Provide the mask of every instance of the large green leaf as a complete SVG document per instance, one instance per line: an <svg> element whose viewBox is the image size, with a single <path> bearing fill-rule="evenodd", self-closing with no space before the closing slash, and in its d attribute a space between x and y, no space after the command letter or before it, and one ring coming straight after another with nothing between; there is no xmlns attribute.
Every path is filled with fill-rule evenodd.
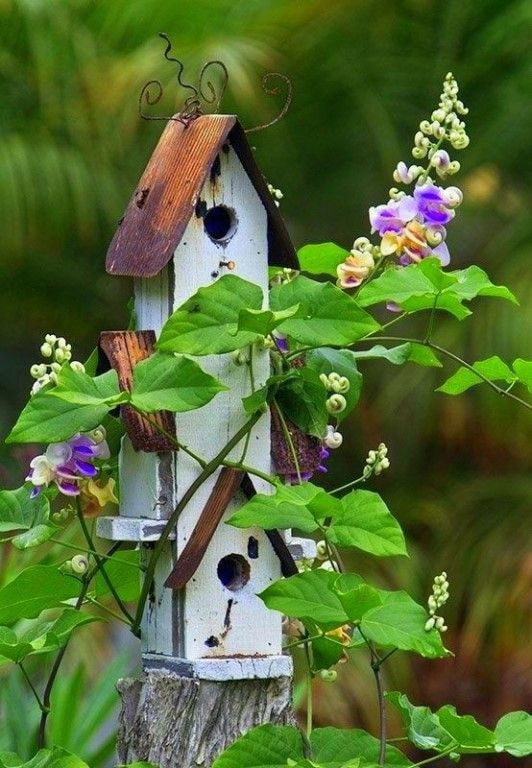
<svg viewBox="0 0 532 768"><path fill-rule="evenodd" d="M470 753L489 752L494 752L494 733L477 722L473 716L469 715L459 716L454 706L448 705L443 705L436 713L441 725L459 745L459 751L464 754Z"/></svg>
<svg viewBox="0 0 532 768"><path fill-rule="evenodd" d="M262 309L263 295L260 287L234 275L225 275L210 286L200 288L196 293L176 310L164 325L157 346L160 351L197 355L217 354L231 351L253 343L259 335L254 331L238 331L240 312L245 309Z"/></svg>
<svg viewBox="0 0 532 768"><path fill-rule="evenodd" d="M320 283L300 275L294 280L274 287L271 292L271 308L276 311L286 309L297 304L301 305L298 316L284 321L279 326L279 331L306 346L343 346L348 345L378 329L380 325L349 296L338 288L329 283Z"/></svg>
<svg viewBox="0 0 532 768"><path fill-rule="evenodd" d="M121 402L127 401L127 394L119 392L118 379L116 371L110 370L103 374L94 378L83 372L72 369L69 365L64 365L59 373L57 386L48 390L48 394L58 397L71 403L84 406L88 405L97 406L106 405L112 408Z"/></svg>
<svg viewBox="0 0 532 768"><path fill-rule="evenodd" d="M304 367L295 370L291 376L279 384L275 396L275 401L288 419L298 426L305 434L309 434L319 438L323 438L330 417L326 408L327 393L315 370Z"/></svg>
<svg viewBox="0 0 532 768"><path fill-rule="evenodd" d="M365 583L359 584L344 591L342 587L341 579L336 581L334 588L351 623L359 623L367 612L383 604L383 597L379 590Z"/></svg>
<svg viewBox="0 0 532 768"><path fill-rule="evenodd" d="M80 405L52 395L50 391L41 391L32 396L20 415L18 420L5 442L10 443L49 443L60 442L67 439L80 432L87 432L101 424L110 407L106 404L96 405Z"/></svg>
<svg viewBox="0 0 532 768"><path fill-rule="evenodd" d="M339 350L323 347L318 349L309 351L306 356L306 365L316 371L317 374L329 374L336 371L340 376L344 376L350 381L350 388L344 395L347 404L345 410L336 416L340 422L352 412L358 401L361 393L363 377L356 365L357 353L347 350Z"/></svg>
<svg viewBox="0 0 532 768"><path fill-rule="evenodd" d="M512 367L520 382L526 386L528 390L532 393L532 361L521 359L523 358L518 358L513 363Z"/></svg>
<svg viewBox="0 0 532 768"><path fill-rule="evenodd" d="M0 533L17 530L27 530L37 525L47 522L50 509L50 505L46 496L42 494L35 498L31 498L31 487L26 485L14 490L0 490Z"/></svg>
<svg viewBox="0 0 532 768"><path fill-rule="evenodd" d="M292 486L278 485L273 495L258 494L232 514L226 522L238 528L258 527L264 529L278 528L282 529L295 528L309 534L318 528L318 520L333 515L339 502L320 488L310 483Z"/></svg>
<svg viewBox="0 0 532 768"><path fill-rule="evenodd" d="M467 269L448 272L444 271L438 258L430 257L418 263L403 267L390 268L361 288L357 300L361 306L371 306L378 303L393 302L399 305L406 311L413 312L433 308L446 311L461 319L472 313L463 305L463 301L469 301L478 296L489 296L503 298L516 303L515 297L505 286L494 286L484 271L473 265Z"/></svg>
<svg viewBox="0 0 532 768"><path fill-rule="evenodd" d="M262 310L250 309L244 309L240 311L238 322L238 331L248 331L265 336L271 333L282 321L295 315L299 309L299 305L294 306L277 312L267 309Z"/></svg>
<svg viewBox="0 0 532 768"><path fill-rule="evenodd" d="M298 260L301 270L311 274L327 274L337 277L337 266L345 261L350 252L332 242L327 242L318 244L308 244L300 248L297 253Z"/></svg>
<svg viewBox="0 0 532 768"><path fill-rule="evenodd" d="M291 726L267 725L260 726L249 731L228 748L214 761L212 768L286 768L287 762L290 758L297 760L304 757L303 739L298 729Z"/></svg>
<svg viewBox="0 0 532 768"><path fill-rule="evenodd" d="M428 749L442 751L457 743L442 726L437 715L425 706L416 706L411 703L406 695L398 692L387 692L386 696L387 700L400 712L409 740L420 749Z"/></svg>
<svg viewBox="0 0 532 768"><path fill-rule="evenodd" d="M259 596L269 608L279 611L294 618L310 620L325 629L331 629L347 623L348 617L339 598L334 592L333 586L338 574L323 570L313 570L304 572L276 582L264 590Z"/></svg>
<svg viewBox="0 0 532 768"><path fill-rule="evenodd" d="M35 565L29 567L22 571L10 582L0 589L0 625L10 625L23 618L35 618L45 609L59 607L63 601L77 597L80 590L80 583L72 577L62 574L56 566Z"/></svg>
<svg viewBox="0 0 532 768"><path fill-rule="evenodd" d="M66 609L56 620L47 622L37 621L31 626L26 628L21 635L8 627L0 626L0 655L18 663L28 656L50 652L55 650L65 644L74 630L80 626L100 620L97 616L92 615L71 609Z"/></svg>
<svg viewBox="0 0 532 768"><path fill-rule="evenodd" d="M532 715L524 711L516 711L504 715L498 722L495 727L495 749L498 753L503 750L516 757L523 757L532 753Z"/></svg>
<svg viewBox="0 0 532 768"><path fill-rule="evenodd" d="M380 740L361 729L342 729L331 727L313 729L311 736L311 743L313 750L313 755L316 761L333 766L341 766L343 762L355 758L362 758L365 762L378 763L380 747ZM396 766L400 768L406 768L412 764L404 754L393 746L387 744L386 753L386 766Z"/></svg>
<svg viewBox="0 0 532 768"><path fill-rule="evenodd" d="M405 539L400 525L390 512L381 497L376 493L364 490L355 490L342 498L342 511L334 520L327 533L327 537L331 542L340 546L355 547L377 556L407 555Z"/></svg>
<svg viewBox="0 0 532 768"><path fill-rule="evenodd" d="M380 591L383 598L383 604L368 611L362 617L360 626L364 636L378 645L384 647L394 646L403 650L415 652L427 658L440 658L446 656L447 652L443 646L439 632L434 629L427 632L424 627L428 617L426 610L418 604L404 591L390 592Z"/></svg>
<svg viewBox="0 0 532 768"><path fill-rule="evenodd" d="M173 355L158 352L136 365L133 372L133 384L131 394L131 402L137 408L148 413L163 410L182 412L199 408L207 403L218 393L228 389L225 385L221 384L217 379L204 372L197 363L185 357L177 357Z"/></svg>
<svg viewBox="0 0 532 768"><path fill-rule="evenodd" d="M499 356L493 356L492 357L473 363L473 368L491 381L501 381L510 384L519 378ZM457 371L438 388L437 391L451 395L457 395L462 393L472 387L482 383L483 379L474 372L469 369L461 366Z"/></svg>
<svg viewBox="0 0 532 768"><path fill-rule="evenodd" d="M41 749L29 761L25 762L12 753L0 753L0 768L89 768L87 764L78 757L62 748L55 747L51 750L47 749Z"/></svg>

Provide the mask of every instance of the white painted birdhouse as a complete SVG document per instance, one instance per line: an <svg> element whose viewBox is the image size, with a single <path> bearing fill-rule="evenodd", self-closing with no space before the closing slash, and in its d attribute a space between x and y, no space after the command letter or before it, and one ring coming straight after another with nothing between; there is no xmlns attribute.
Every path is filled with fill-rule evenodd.
<svg viewBox="0 0 532 768"><path fill-rule="evenodd" d="M294 268L295 253L283 222L238 121L233 116L204 115L184 126L181 122L169 122L131 200L107 254L107 270L110 274L134 277L137 332L103 333L102 346L118 371L122 387L127 385L132 364L148 354L168 316L200 287L208 285L229 271L261 286L267 297L269 263ZM142 630L142 651L145 666L167 668L185 676L219 680L290 675L290 658L281 652L281 615L267 610L256 594L282 575L280 561L266 533L258 530L241 530L224 524L225 517L246 499L239 479L226 470L225 477L216 472L185 508L159 562L153 592L146 608ZM200 472L198 464L134 415L125 413L128 434L123 441L120 462L120 516L98 520L98 535L111 540L139 541L145 559L183 493ZM240 399L250 392L247 368L234 365L229 354L199 359L201 367L231 387L203 408L175 416L175 432L180 442L209 461L247 419ZM264 415L253 431L245 463L270 473L270 416ZM267 350L255 354L254 367L257 388L263 386L271 371ZM214 516L221 517L219 525L211 525L209 543L198 529ZM164 586L169 574L177 568L177 590ZM159 414L167 430L174 429L173 416ZM240 444L228 458L238 461L244 448ZM269 487L254 478L256 491L269 492ZM231 498L220 506L220 491ZM186 559L191 549L196 559Z"/></svg>

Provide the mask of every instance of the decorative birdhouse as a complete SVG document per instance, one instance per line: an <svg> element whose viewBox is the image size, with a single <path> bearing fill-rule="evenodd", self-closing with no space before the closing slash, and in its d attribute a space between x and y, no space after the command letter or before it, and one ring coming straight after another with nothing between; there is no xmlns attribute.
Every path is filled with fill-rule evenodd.
<svg viewBox="0 0 532 768"><path fill-rule="evenodd" d="M197 291L230 271L261 286L267 296L269 263L290 268L296 266L294 250L278 209L259 170L241 125L234 116L202 115L187 123L169 121L122 219L107 254L107 271L112 275L134 277L136 331L103 333L101 344L124 389L130 384L132 366L151 353L160 330L172 312ZM256 594L280 577L286 546L283 536L275 532L237 529L224 524L225 518L255 492L271 492L267 483L227 468L212 475L184 509L159 561L142 626L142 648L145 667L170 669L183 676L215 680L276 677L291 674L291 659L281 652L281 615L267 610ZM126 409L123 414L127 430L120 456L120 515L98 520L98 533L101 538L138 542L146 560L178 501L200 472L197 462L183 451L178 451L165 434L176 434L180 443L209 461L247 419L240 399L250 393L247 367L237 367L227 354L201 358L201 367L230 387L204 408L175 416L163 412L155 416L163 430L157 431L152 424ZM264 413L252 433L245 463L270 473L270 416ZM269 352L265 350L254 354L255 387L262 387L270 374ZM243 452L240 444L228 458L237 461Z"/></svg>

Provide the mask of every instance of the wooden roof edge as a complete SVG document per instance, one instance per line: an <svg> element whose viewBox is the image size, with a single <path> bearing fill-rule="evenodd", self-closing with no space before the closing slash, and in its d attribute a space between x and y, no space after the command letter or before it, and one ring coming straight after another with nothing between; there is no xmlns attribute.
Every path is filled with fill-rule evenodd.
<svg viewBox="0 0 532 768"><path fill-rule="evenodd" d="M106 268L109 274L134 277L153 277L167 265L182 237L194 212L196 200L221 149L228 141L234 149L267 212L268 227L269 263L285 267L297 268L295 251L282 216L272 197L247 140L244 130L235 115L202 115L185 128L180 122L168 122L121 219L108 250L106 258ZM183 174L188 184L179 186ZM155 218L159 219L155 228L149 223ZM169 188L172 192L169 206Z"/></svg>

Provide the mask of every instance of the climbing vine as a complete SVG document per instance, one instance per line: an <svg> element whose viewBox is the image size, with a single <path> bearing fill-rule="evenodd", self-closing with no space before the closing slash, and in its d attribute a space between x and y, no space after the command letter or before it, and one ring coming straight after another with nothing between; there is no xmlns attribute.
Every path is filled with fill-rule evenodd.
<svg viewBox="0 0 532 768"><path fill-rule="evenodd" d="M467 114L452 74L446 76L438 107L419 126L411 153L416 164L397 163L387 202L369 209L370 237L358 236L349 252L332 243L304 246L299 252L300 271L272 268L269 298L255 285L231 273L200 289L174 312L162 329L154 354L134 367L131 388L122 390L114 370L97 375L95 353L84 363L72 360L71 345L63 338L47 333L40 350L42 359L30 368L34 382L29 399L6 442L43 444L43 452L32 459L22 487L0 491L0 532L4 543L22 551L54 541L70 553L59 563L30 565L0 589L0 662L18 665L42 714L36 744L42 765L83 766L82 760L48 744L47 728L52 692L68 644L90 623L106 619L120 621L138 636L157 561L178 517L205 481L222 467L236 468L270 483L271 493L254 495L226 521L237 528L296 529L317 538L316 557L297 563L297 572L268 586L259 596L269 609L283 613L286 650L302 655L307 671L307 727L263 725L247 733L217 759L213 768L360 768L377 765L416 767L444 757L505 752L521 758L532 751L532 718L523 711L506 714L492 731L448 704L435 711L411 703L404 693L386 691L382 671L391 655L405 651L433 660L447 657L445 606L453 589L446 573L427 575L427 603L421 606L404 591L383 590L343 566L342 550L360 550L378 558L408 555L401 524L372 486L393 461L384 443L370 450L365 465L346 484L327 493L318 483L331 452L342 448L342 423L357 406L367 360L441 368L446 360L456 368L436 389L452 397L480 384L530 410L525 391L532 391L532 362L521 359L508 363L497 356L469 362L435 341L442 312L460 321L471 315L473 299L488 297L517 303L509 288L495 285L479 266L453 270L445 236L463 199L458 186L443 186L461 167L450 154L469 145L464 119ZM116 409L127 407L142 414L154 428L162 429L152 414L163 410L175 413L201 408L228 387L204 371L194 358L225 354L249 370L249 392L242 402L242 425L215 457L199 456L167 431L164 436L198 463L198 476L181 497L143 568L136 552L117 543L106 552L97 550L92 527L94 516L119 501L118 454L123 428ZM334 682L349 653L365 653L374 675L380 722L379 734L312 726L313 680ZM272 415L275 473L270 475L246 463L250 434L267 411ZM386 707L399 711L407 740L430 756L415 764L388 739ZM52 659L43 692L30 678L24 662L37 654ZM426 331L417 339L397 331L404 317L426 312ZM253 371L254 354L268 349L271 359L271 377L257 388ZM71 532L76 525L84 538L84 547L73 546ZM142 586L132 609L132 586L142 571ZM0 766L21 765L17 758L0 753ZM278 203L283 194L270 187ZM240 460L228 458L236 447Z"/></svg>

